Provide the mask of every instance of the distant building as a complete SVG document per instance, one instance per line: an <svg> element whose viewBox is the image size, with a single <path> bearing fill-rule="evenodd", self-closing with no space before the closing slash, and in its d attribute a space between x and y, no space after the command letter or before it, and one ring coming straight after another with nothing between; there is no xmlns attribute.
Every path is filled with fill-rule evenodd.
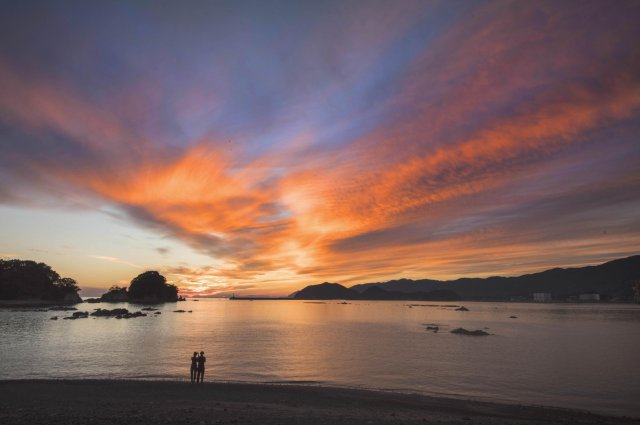
<svg viewBox="0 0 640 425"><path fill-rule="evenodd" d="M533 297L534 302L549 302L553 299L552 298L550 293L535 293L534 292Z"/></svg>
<svg viewBox="0 0 640 425"><path fill-rule="evenodd" d="M584 293L579 295L579 300L582 301L600 301L600 294L598 293Z"/></svg>

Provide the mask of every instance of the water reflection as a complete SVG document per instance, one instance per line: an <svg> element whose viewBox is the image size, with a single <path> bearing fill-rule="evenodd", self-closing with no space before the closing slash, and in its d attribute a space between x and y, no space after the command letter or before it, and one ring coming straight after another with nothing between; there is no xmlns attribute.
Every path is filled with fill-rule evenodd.
<svg viewBox="0 0 640 425"><path fill-rule="evenodd" d="M190 357L193 352L204 350L207 354L207 380L258 381L310 381L320 383L494 398L521 402L591 409L608 412L640 415L636 402L640 397L640 370L635 366L640 354L640 307L627 305L547 305L491 303L465 303L472 311L462 312L436 304L410 307L402 302L307 303L295 301L253 301L201 300L180 305L168 304L159 308L162 314L126 320L98 318L50 321L52 315L65 315L58 312L18 312L0 311L0 330L2 334L0 378L44 378L49 377L88 378L189 379ZM447 331L457 327L486 330L494 335L482 338L453 335ZM140 306L91 304L81 306L81 310L122 307L134 310ZM425 331L424 323L438 323L442 329L436 334ZM194 313L173 313L176 308L192 309Z"/></svg>

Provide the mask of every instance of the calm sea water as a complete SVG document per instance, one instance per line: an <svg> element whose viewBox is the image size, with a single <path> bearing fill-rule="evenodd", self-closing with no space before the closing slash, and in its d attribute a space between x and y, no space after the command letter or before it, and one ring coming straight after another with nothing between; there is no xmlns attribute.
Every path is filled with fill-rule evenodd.
<svg viewBox="0 0 640 425"><path fill-rule="evenodd" d="M160 306L161 315L124 320L97 318L51 321L50 316L71 314L56 312L13 312L0 309L0 379L57 378L122 378L188 380L191 352L205 350L207 358L207 380L266 382L304 382L456 396L585 409L605 413L640 416L640 306L483 303L462 303L471 310L462 312L433 303L410 307L407 302L312 303L300 301L236 301L207 299ZM486 330L494 335L486 337L460 336L448 332L457 327ZM139 306L120 304L83 304L78 310L123 307L138 311ZM427 323L440 324L440 333L434 333L424 330ZM173 313L175 309L194 310L190 313Z"/></svg>

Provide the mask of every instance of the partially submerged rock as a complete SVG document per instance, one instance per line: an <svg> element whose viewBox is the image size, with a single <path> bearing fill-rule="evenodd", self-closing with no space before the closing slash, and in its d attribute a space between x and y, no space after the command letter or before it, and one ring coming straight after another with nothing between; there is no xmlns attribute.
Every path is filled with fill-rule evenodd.
<svg viewBox="0 0 640 425"><path fill-rule="evenodd" d="M124 308L117 308L115 309L98 309L91 314L91 316L104 317L113 317L117 319L127 319L139 317L144 317L148 315L140 311L134 312L130 312Z"/></svg>
<svg viewBox="0 0 640 425"><path fill-rule="evenodd" d="M460 306L460 307L455 310L457 311L469 311L469 309L463 306Z"/></svg>
<svg viewBox="0 0 640 425"><path fill-rule="evenodd" d="M72 313L72 316L65 317L62 319L67 320L73 320L87 318L89 317L89 312L78 312L80 311Z"/></svg>
<svg viewBox="0 0 640 425"><path fill-rule="evenodd" d="M140 312L142 311L136 311L138 312L128 313L121 315L116 316L116 319L127 319L139 317L145 317L148 315L145 313Z"/></svg>
<svg viewBox="0 0 640 425"><path fill-rule="evenodd" d="M478 330L472 331L462 328L457 328L453 330L452 329L451 333L463 335L474 336L486 336L490 335L490 334L482 330Z"/></svg>
<svg viewBox="0 0 640 425"><path fill-rule="evenodd" d="M98 308L97 310L92 313L91 312L91 316L104 317L114 317L123 315L130 314L128 310L124 308L117 308L109 310L110 309L102 309Z"/></svg>

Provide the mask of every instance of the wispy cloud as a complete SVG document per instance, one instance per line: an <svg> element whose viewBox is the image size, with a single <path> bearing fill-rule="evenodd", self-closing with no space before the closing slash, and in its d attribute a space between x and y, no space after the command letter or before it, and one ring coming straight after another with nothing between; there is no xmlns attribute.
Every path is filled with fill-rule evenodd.
<svg viewBox="0 0 640 425"><path fill-rule="evenodd" d="M101 260L125 265L136 268L142 268L142 266L114 257L109 256L95 255L88 255L88 257Z"/></svg>
<svg viewBox="0 0 640 425"><path fill-rule="evenodd" d="M219 23L219 27L179 9L166 16L139 11L154 37L139 39L126 18L105 5L104 13L123 25L125 37L100 20L90 32L80 24L68 31L91 34L80 46L65 37L49 40L35 28L39 18L25 18L26 11L13 12L34 27L34 43L24 42L19 56L9 41L0 43L0 148L0 202L24 207L94 209L109 205L130 221L179 240L212 258L212 265L164 268L189 293L223 293L235 290L283 294L303 282L331 279L352 283L401 276L451 277L469 274L513 274L556 265L582 264L634 253L640 236L640 223L632 212L638 208L640 106L639 3L619 2L615 8L596 2L405 3L396 6L346 4L335 14L335 4L304 7L285 5L277 16L231 8L222 22L213 5L201 13ZM75 56L56 55L47 68L29 62L44 51L66 52L71 44L80 52ZM142 268L119 258L92 255L96 259ZM188 23L189 31L173 32L176 16ZM171 264L173 251L149 245ZM54 17L40 24L47 28L63 24ZM96 45L112 53L94 56ZM249 19L251 31L236 25ZM85 10L89 24L97 16Z"/></svg>

